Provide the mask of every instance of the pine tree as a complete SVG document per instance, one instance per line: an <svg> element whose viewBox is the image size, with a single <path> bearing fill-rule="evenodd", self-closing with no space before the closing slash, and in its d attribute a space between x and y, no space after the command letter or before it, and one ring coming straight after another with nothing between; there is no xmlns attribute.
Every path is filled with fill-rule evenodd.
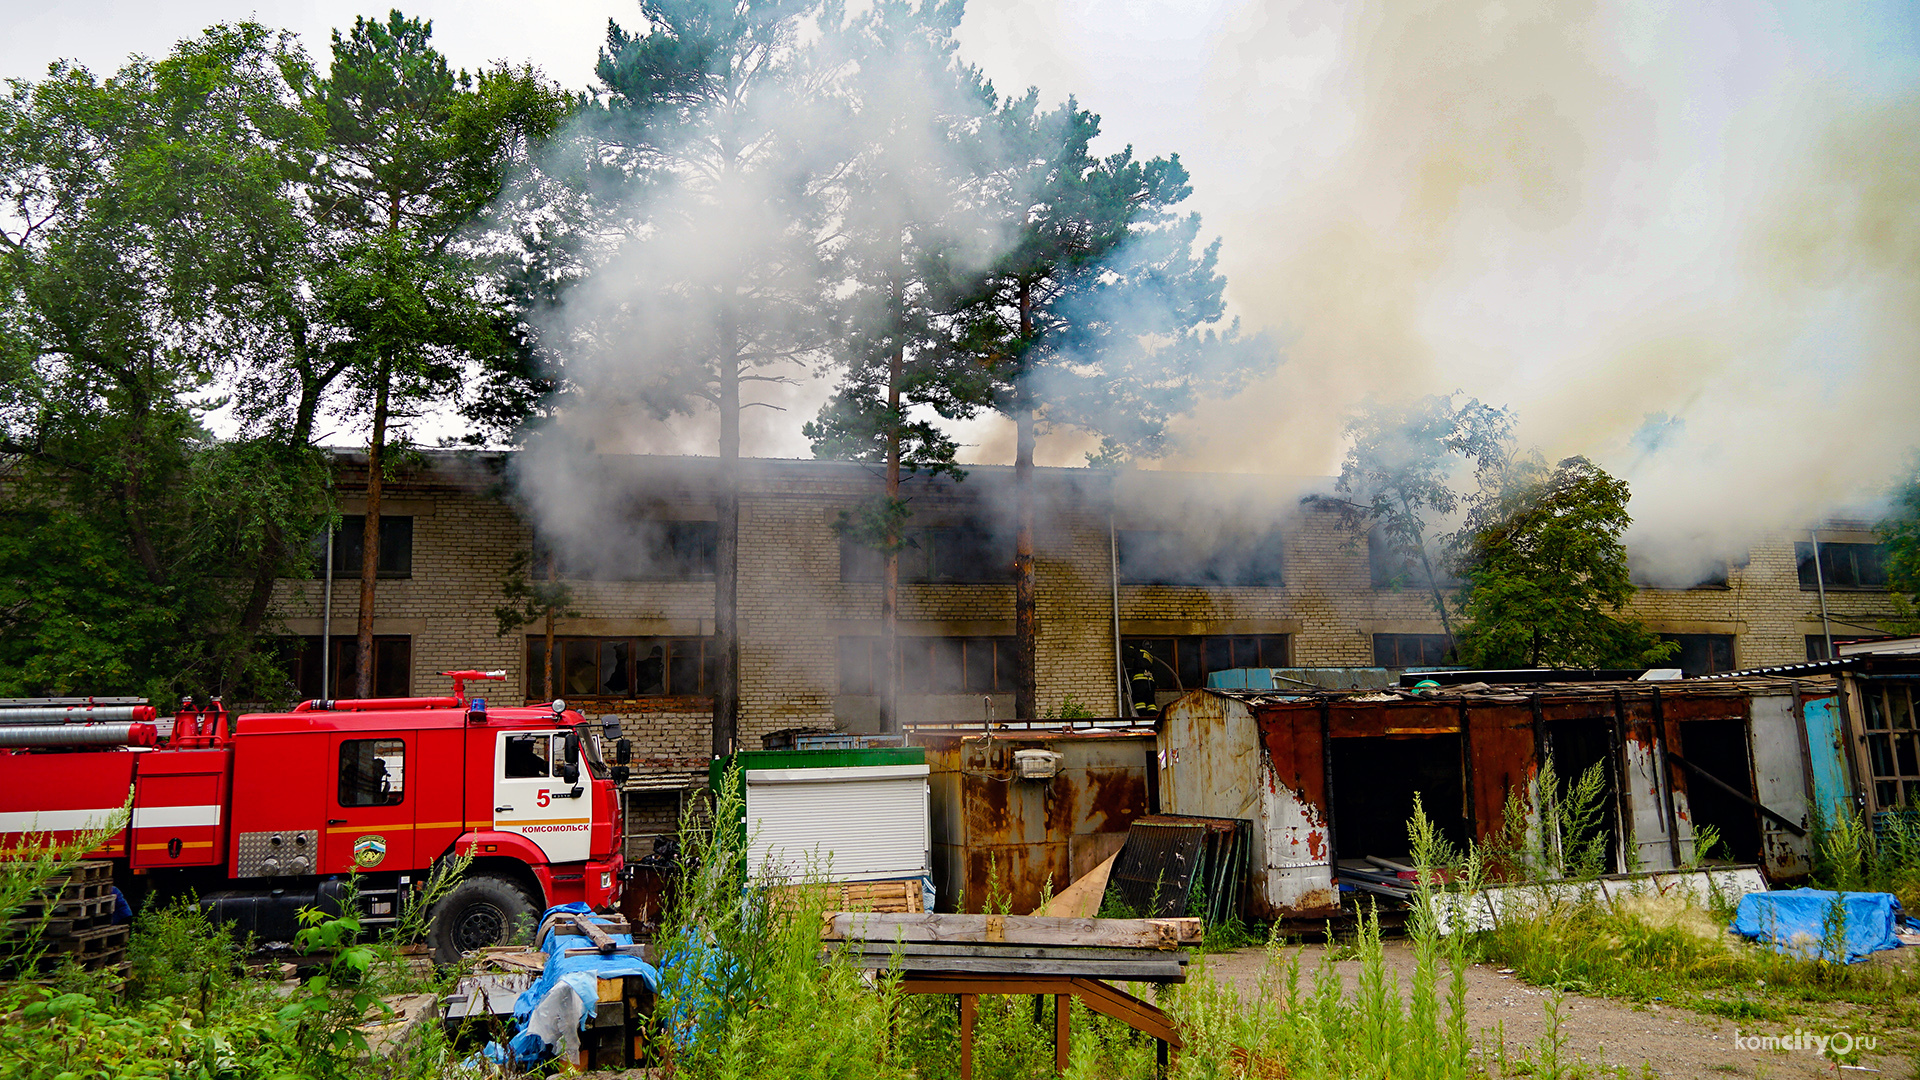
<svg viewBox="0 0 1920 1080"><path fill-rule="evenodd" d="M857 140L840 194L843 209L837 265L847 284L832 356L843 369L843 383L815 420L802 427L818 456L876 463L883 468L884 492L840 516L839 531L882 556L880 730L897 729L897 621L900 553L907 544L911 508L900 492L903 475L965 477L956 462L957 445L924 411L950 418L969 416L983 403L988 384L979 368L951 346L951 313L967 256L967 186L976 179L978 131L993 109L993 94L976 70L958 64L953 35L962 13L962 3L884 0L835 32L833 45L848 57L850 72L836 88Z"/></svg>
<svg viewBox="0 0 1920 1080"><path fill-rule="evenodd" d="M1016 423L1016 543L1015 548L1016 716L1038 717L1034 451L1042 427L1067 426L1101 434L1103 463L1162 453L1169 448L1167 425L1206 393L1229 393L1273 364L1276 355L1262 338L1241 338L1236 321L1222 328L1224 279L1217 272L1218 241L1195 255L1198 216L1177 216L1171 209L1191 194L1187 174L1176 156L1137 161L1129 148L1101 159L1090 150L1100 119L1070 101L1055 111L1042 112L1032 92L1003 104L997 116L998 155L987 187L1016 238L979 280L962 313L961 342L994 381L994 406Z"/></svg>
<svg viewBox="0 0 1920 1080"><path fill-rule="evenodd" d="M643 0L638 33L612 23L596 71L607 95L601 130L628 173L625 195L602 202L611 228L626 228L626 243L598 272L604 300L580 331L597 355L596 391L665 416L710 406L719 419L714 649L718 659L712 744L716 756L733 752L739 724L738 550L740 429L746 387L788 381L781 368L814 354L823 339L827 282L821 191L832 147L811 135L828 127L814 114L823 75L799 40L799 22L814 6L806 0Z"/></svg>

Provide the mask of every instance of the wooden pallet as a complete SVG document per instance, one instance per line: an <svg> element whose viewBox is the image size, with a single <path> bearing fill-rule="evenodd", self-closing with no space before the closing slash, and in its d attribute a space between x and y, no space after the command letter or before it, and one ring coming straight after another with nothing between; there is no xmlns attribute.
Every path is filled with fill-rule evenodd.
<svg viewBox="0 0 1920 1080"><path fill-rule="evenodd" d="M7 922L18 931L39 922L44 924L46 936L66 936L110 923L114 914L114 898L110 895L82 900L37 901L23 905L21 912Z"/></svg>

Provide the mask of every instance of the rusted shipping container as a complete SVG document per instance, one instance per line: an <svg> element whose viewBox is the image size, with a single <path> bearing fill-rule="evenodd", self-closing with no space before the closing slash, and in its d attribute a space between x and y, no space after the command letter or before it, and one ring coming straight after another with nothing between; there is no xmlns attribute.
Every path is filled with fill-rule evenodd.
<svg viewBox="0 0 1920 1080"><path fill-rule="evenodd" d="M1255 824L1254 907L1266 917L1314 917L1332 913L1339 904L1339 862L1372 856L1398 860L1408 853L1406 826L1417 793L1426 813L1449 840L1485 842L1505 829L1509 804L1535 806L1542 767L1550 761L1563 781L1599 764L1606 784L1604 822L1612 871L1668 869L1694 861L1695 824L1712 824L1724 840L1715 857L1759 863L1776 882L1805 877L1814 757L1832 753L1832 741L1808 743L1805 708L1825 691L1788 684L1673 683L1568 684L1349 694L1206 690L1187 694L1165 710L1158 746L1158 793L1163 812L1252 818Z"/></svg>
<svg viewBox="0 0 1920 1080"><path fill-rule="evenodd" d="M909 742L925 748L929 770L933 871L939 911L983 911L992 892L1016 914L1033 911L1049 888L1056 893L1120 849L1132 820L1151 811L1155 730L1131 725L1079 729L961 728L909 728ZM1060 756L1049 764L1052 776L1021 778L1014 755L1023 750L1049 751Z"/></svg>

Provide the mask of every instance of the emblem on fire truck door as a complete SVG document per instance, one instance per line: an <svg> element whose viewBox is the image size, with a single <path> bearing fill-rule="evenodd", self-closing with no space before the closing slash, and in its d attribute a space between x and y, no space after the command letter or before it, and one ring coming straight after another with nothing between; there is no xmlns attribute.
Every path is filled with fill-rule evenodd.
<svg viewBox="0 0 1920 1080"><path fill-rule="evenodd" d="M383 861L387 851L387 843L384 837L376 834L358 837L353 846L353 855L355 863L362 868L373 868Z"/></svg>

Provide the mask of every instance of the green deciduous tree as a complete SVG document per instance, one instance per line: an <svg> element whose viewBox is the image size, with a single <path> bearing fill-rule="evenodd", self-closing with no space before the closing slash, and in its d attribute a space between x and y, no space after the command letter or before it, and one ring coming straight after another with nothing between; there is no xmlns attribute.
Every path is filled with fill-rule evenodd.
<svg viewBox="0 0 1920 1080"><path fill-rule="evenodd" d="M1892 624L1897 633L1920 634L1920 458L1916 460L1892 491L1890 513L1879 524L1878 531L1887 548L1885 563L1895 616Z"/></svg>
<svg viewBox="0 0 1920 1080"><path fill-rule="evenodd" d="M1336 509L1357 542L1364 542L1378 528L1401 577L1424 585L1448 636L1454 633L1443 583L1446 577L1434 529L1458 511L1461 498L1452 485L1468 466L1486 483L1495 481L1508 466L1511 412L1471 399L1457 403L1458 393L1395 402L1368 399L1346 423L1344 431L1351 443L1335 485L1338 497L1310 496L1307 502Z"/></svg>
<svg viewBox="0 0 1920 1080"><path fill-rule="evenodd" d="M1199 218L1174 214L1173 208L1190 194L1188 176L1176 157L1135 160L1130 147L1102 159L1090 150L1100 119L1069 101L1053 112L1040 111L1036 92L1002 104L995 127L996 153L981 185L983 202L1011 236L963 307L960 340L994 381L994 407L1015 421L1016 542L1015 546L1016 716L1037 719L1034 449L1042 426L1074 427L1103 436L1103 459L1162 453L1167 447L1167 425L1205 393L1229 393L1273 363L1276 355L1262 338L1241 338L1236 321L1222 327L1224 279L1216 272L1218 242L1194 253Z"/></svg>
<svg viewBox="0 0 1920 1080"><path fill-rule="evenodd" d="M257 440L215 444L201 427L213 383L253 356L254 316L274 287L257 254L283 241L298 216L288 196L288 173L299 166L306 124L286 98L282 67L297 57L291 45L255 24L215 27L158 62L136 59L105 81L72 64L56 64L41 82L12 81L0 107L0 445L13 458L4 493L11 509L0 567L0 641L0 693L224 691L263 672L252 644L267 615L248 581L294 567L280 537L308 533L322 511L320 475L310 460L287 461Z"/></svg>
<svg viewBox="0 0 1920 1080"><path fill-rule="evenodd" d="M1517 461L1487 479L1454 542L1460 572L1465 581L1459 608L1467 623L1457 638L1462 662L1479 667L1555 667L1584 668L1649 666L1667 657L1674 649L1622 610L1635 593L1621 537L1630 523L1628 486L1583 457L1566 458L1550 469L1537 455Z"/></svg>

